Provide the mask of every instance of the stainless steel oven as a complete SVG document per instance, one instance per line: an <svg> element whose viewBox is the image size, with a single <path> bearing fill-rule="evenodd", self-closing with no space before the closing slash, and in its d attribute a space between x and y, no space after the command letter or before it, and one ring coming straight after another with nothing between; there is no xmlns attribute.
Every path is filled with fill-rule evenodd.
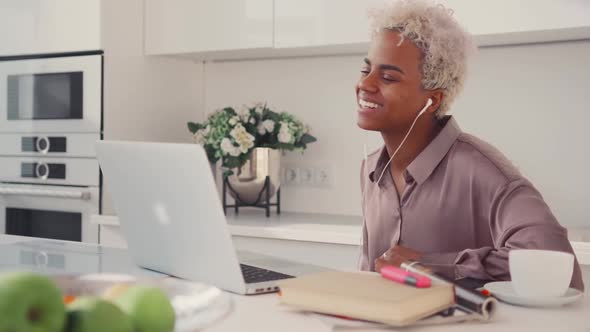
<svg viewBox="0 0 590 332"><path fill-rule="evenodd" d="M100 213L100 173L95 151L95 141L102 139L102 52L85 52L87 53L29 56L0 59L0 232L17 235L97 243L99 242L99 226L91 223L91 216Z"/></svg>

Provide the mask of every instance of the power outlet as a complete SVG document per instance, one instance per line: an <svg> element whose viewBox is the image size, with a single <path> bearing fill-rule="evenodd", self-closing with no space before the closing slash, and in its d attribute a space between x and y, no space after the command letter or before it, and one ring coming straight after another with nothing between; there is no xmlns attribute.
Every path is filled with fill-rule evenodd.
<svg viewBox="0 0 590 332"><path fill-rule="evenodd" d="M295 185L299 184L298 168L297 170L297 168L292 166L293 165L288 165L283 168L282 177L282 183L286 185Z"/></svg>
<svg viewBox="0 0 590 332"><path fill-rule="evenodd" d="M287 164L289 165L284 165L282 175L282 183L287 186L313 187L318 188L330 188L332 185L332 177L331 169L329 166L316 164L317 165L299 165Z"/></svg>
<svg viewBox="0 0 590 332"><path fill-rule="evenodd" d="M311 186L315 185L314 181L315 179L314 174L314 170L313 168L305 167L299 167L298 169L299 183L300 185L305 186Z"/></svg>
<svg viewBox="0 0 590 332"><path fill-rule="evenodd" d="M314 185L317 187L323 188L327 188L331 187L331 173L329 169L327 168L316 168L314 171Z"/></svg>

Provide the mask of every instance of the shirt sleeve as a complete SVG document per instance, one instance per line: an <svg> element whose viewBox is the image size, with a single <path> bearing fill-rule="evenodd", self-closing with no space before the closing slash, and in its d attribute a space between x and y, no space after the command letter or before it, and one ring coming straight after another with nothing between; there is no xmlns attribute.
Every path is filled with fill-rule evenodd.
<svg viewBox="0 0 590 332"><path fill-rule="evenodd" d="M574 253L567 236L567 230L559 224L540 194L529 182L523 179L517 179L500 188L495 194L490 209L488 222L495 246L469 249L460 252L427 254L420 259L421 263L433 270L450 278L468 277L486 280L510 280L508 260L508 252L512 249L541 249ZM571 283L571 287L583 290L584 286L579 265L576 258Z"/></svg>

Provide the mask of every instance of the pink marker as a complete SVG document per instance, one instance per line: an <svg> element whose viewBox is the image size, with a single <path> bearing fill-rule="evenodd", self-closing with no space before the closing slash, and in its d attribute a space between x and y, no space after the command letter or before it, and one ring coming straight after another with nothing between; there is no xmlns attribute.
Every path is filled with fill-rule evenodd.
<svg viewBox="0 0 590 332"><path fill-rule="evenodd" d="M382 277L396 282L401 283L419 288L427 288L431 286L431 280L427 277L416 274L409 272L397 267L391 266L386 266L381 269L381 275Z"/></svg>

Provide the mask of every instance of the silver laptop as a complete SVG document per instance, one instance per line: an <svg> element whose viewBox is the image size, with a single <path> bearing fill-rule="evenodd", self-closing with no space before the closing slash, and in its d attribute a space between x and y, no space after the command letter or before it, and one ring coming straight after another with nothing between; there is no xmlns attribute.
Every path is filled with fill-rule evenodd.
<svg viewBox="0 0 590 332"><path fill-rule="evenodd" d="M278 291L277 281L292 276L256 266L240 264L234 248L206 154L201 145L189 144L99 141L97 145L98 160L120 222L122 233L127 241L129 251L136 263L142 267L187 279L211 284L225 290L241 294L252 294ZM283 261L274 266L284 266L294 264ZM250 261L257 261L250 252ZM299 267L294 267L289 271L296 271Z"/></svg>

